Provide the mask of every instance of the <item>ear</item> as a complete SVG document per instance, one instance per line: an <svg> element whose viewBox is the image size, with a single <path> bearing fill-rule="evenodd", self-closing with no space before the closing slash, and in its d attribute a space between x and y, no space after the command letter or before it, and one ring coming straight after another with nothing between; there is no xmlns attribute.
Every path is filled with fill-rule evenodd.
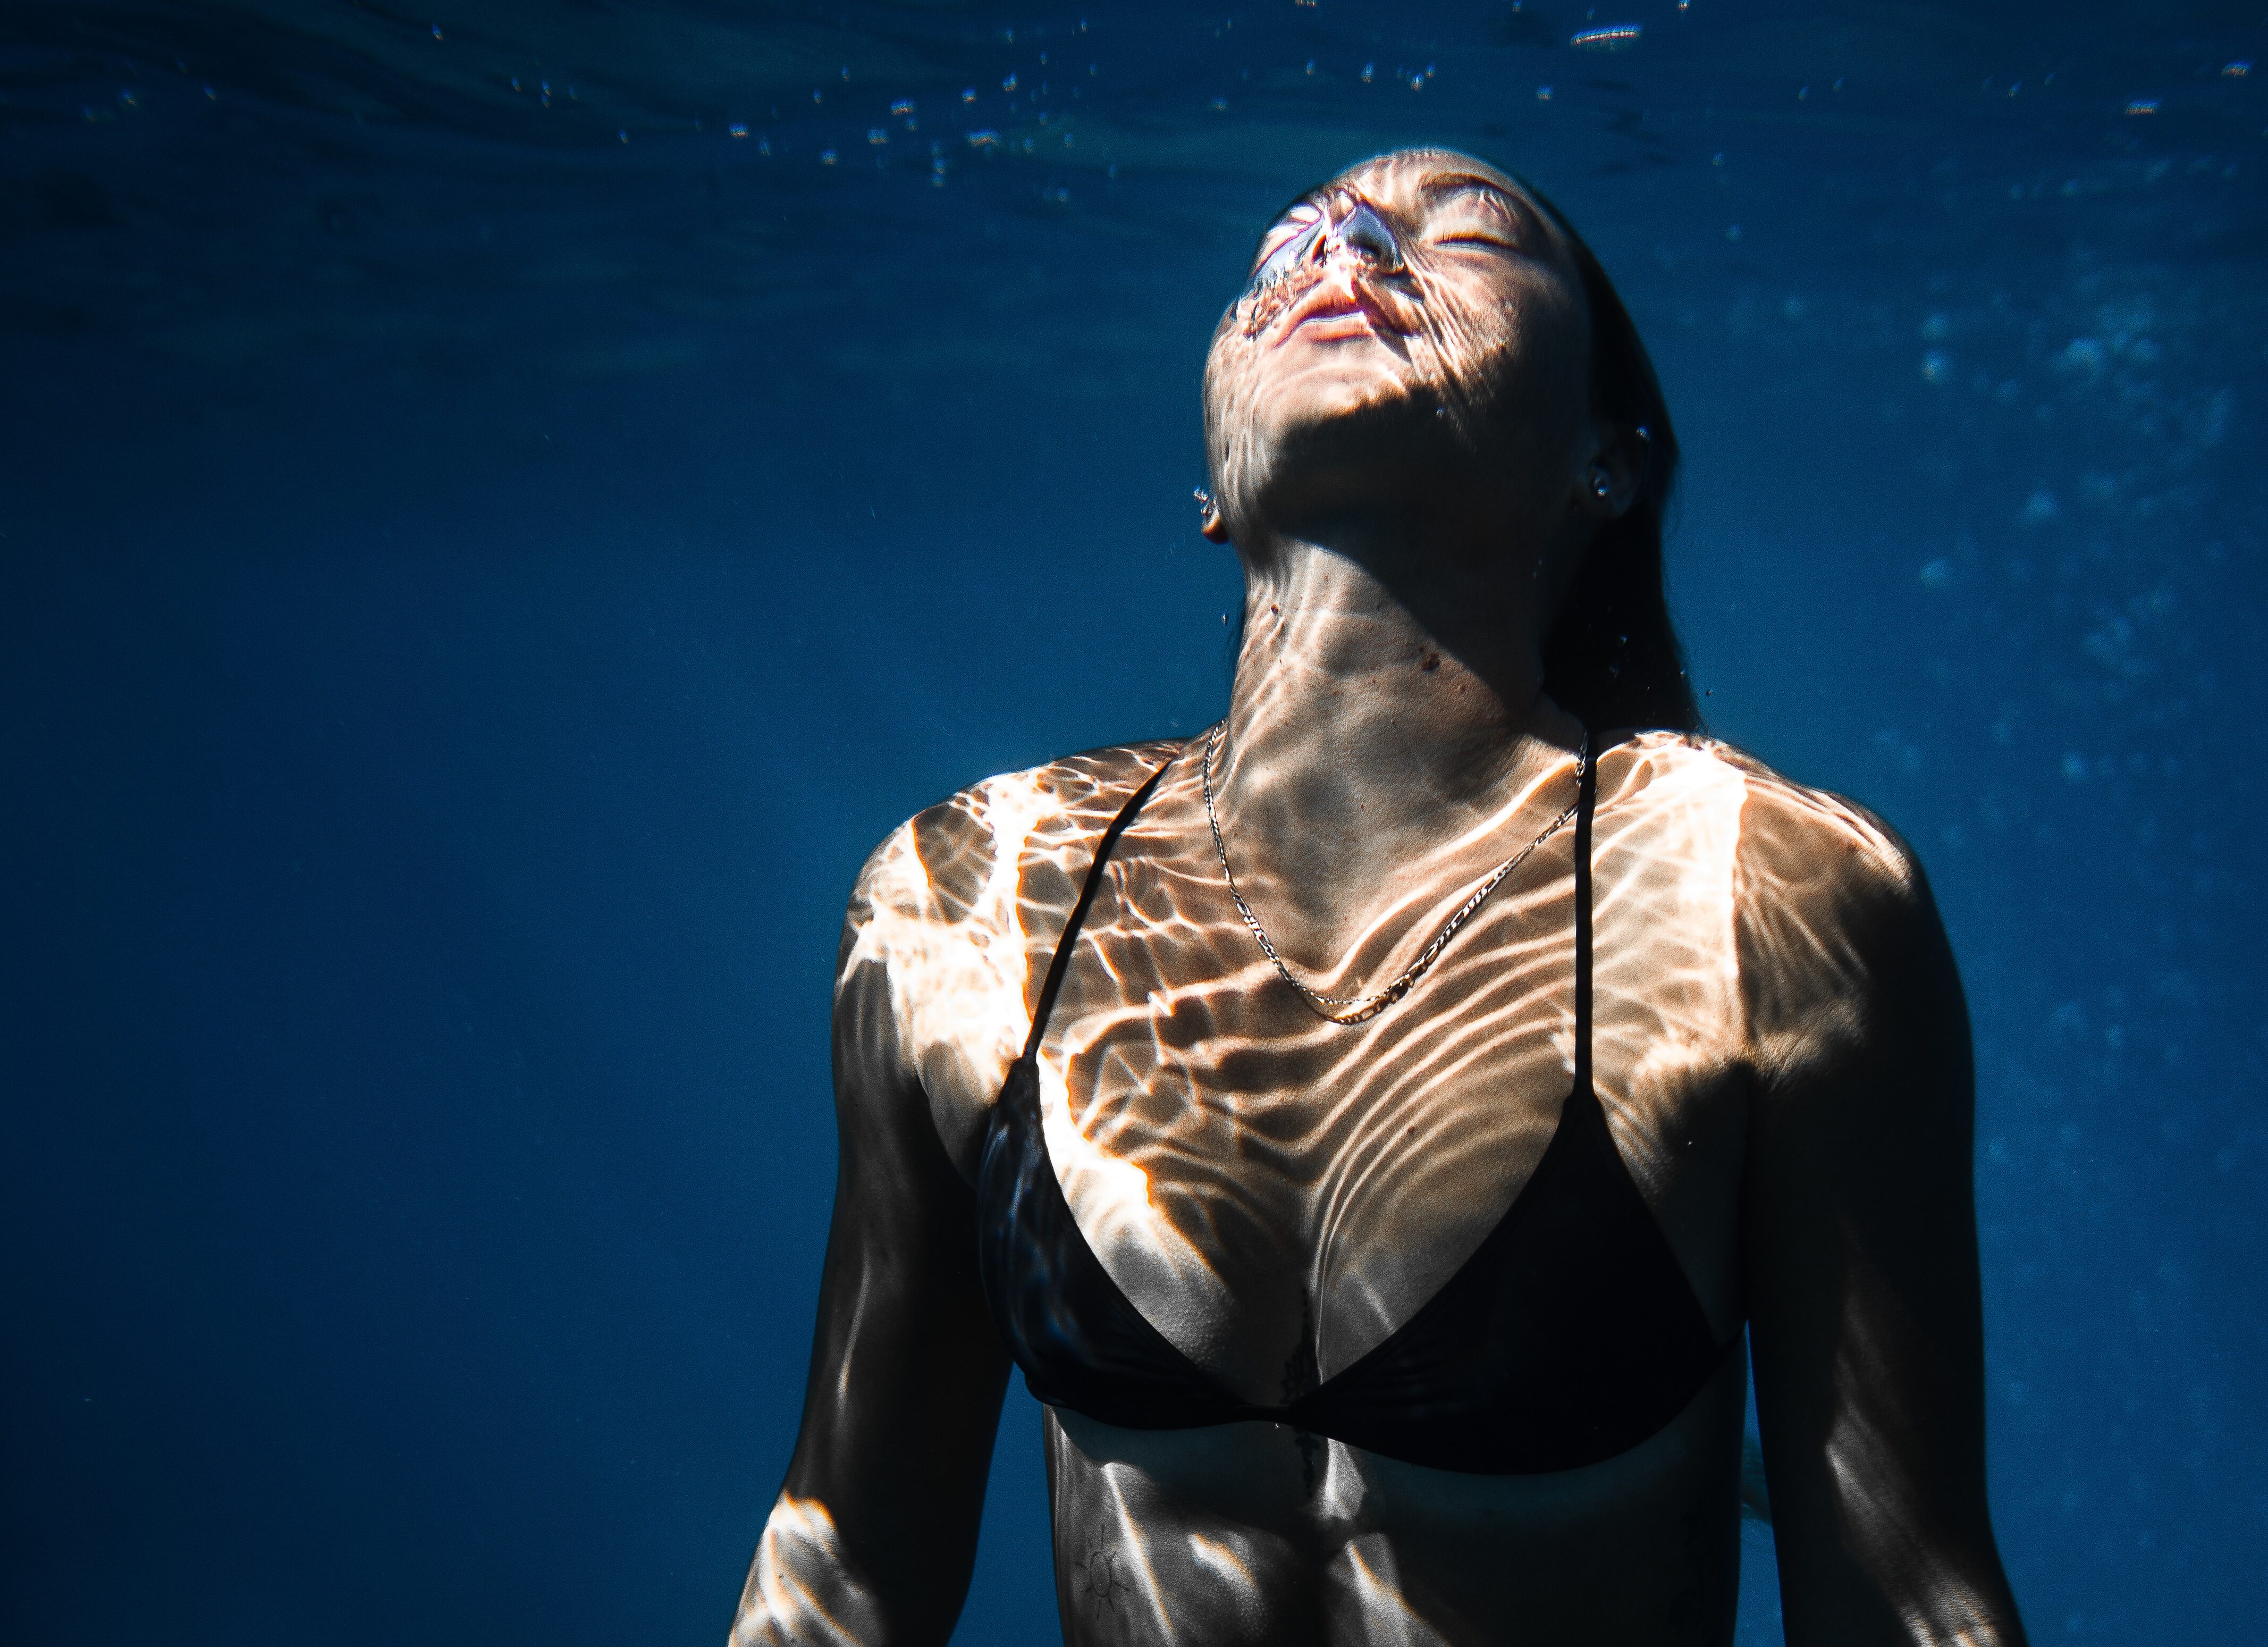
<svg viewBox="0 0 2268 1647"><path fill-rule="evenodd" d="M1645 430L1631 425L1599 425L1590 454L1580 469L1576 483L1577 506L1600 521L1619 519L1632 506L1644 484L1650 458L1650 442Z"/></svg>
<svg viewBox="0 0 2268 1647"><path fill-rule="evenodd" d="M1208 541L1218 545L1229 543L1230 535L1217 501L1208 493L1204 498L1201 508L1200 532Z"/></svg>

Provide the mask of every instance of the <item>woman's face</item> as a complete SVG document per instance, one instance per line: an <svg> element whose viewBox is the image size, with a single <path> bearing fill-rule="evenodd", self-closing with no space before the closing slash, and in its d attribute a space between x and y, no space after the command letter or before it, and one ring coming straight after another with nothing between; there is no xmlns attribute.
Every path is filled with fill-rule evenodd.
<svg viewBox="0 0 2268 1647"><path fill-rule="evenodd" d="M1413 487L1476 486L1489 495L1471 501L1495 511L1555 499L1583 462L1588 429L1588 315L1566 239L1513 179L1467 156L1432 150L1403 151L1362 164L1293 203L1261 240L1248 288L1224 316L1212 342L1205 377L1207 446L1227 533L1244 542L1250 528L1300 534L1308 517L1396 499Z"/></svg>

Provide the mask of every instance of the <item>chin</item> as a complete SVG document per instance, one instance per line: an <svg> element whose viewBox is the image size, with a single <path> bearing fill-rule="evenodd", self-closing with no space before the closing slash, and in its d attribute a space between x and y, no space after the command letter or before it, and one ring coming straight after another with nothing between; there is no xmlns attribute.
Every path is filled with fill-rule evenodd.
<svg viewBox="0 0 2268 1647"><path fill-rule="evenodd" d="M1303 386L1300 395L1288 395L1252 420L1251 495L1263 515L1292 528L1313 509L1338 510L1369 495L1381 499L1404 491L1417 476L1458 465L1461 446L1448 420L1434 415L1439 399L1408 386L1348 377Z"/></svg>
<svg viewBox="0 0 2268 1647"><path fill-rule="evenodd" d="M1282 450L1378 435L1398 422L1430 421L1441 399L1436 388L1421 381L1410 361L1381 343L1346 342L1302 347L1270 360L1250 385L1248 401L1238 410L1263 447Z"/></svg>
<svg viewBox="0 0 2268 1647"><path fill-rule="evenodd" d="M1366 492L1384 497L1406 489L1415 474L1464 465L1469 432L1462 418L1444 416L1444 390L1395 342L1373 337L1307 341L1294 338L1274 349L1215 348L1206 382L1208 444L1219 491L1248 499L1258 513L1288 530L1314 508L1340 508Z"/></svg>

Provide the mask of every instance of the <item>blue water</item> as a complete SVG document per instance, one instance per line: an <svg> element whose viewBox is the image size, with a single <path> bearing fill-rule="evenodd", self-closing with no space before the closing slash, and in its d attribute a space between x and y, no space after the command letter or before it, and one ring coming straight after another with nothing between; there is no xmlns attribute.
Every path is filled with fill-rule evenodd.
<svg viewBox="0 0 2268 1647"><path fill-rule="evenodd" d="M1670 551L1675 601L1713 728L1791 772L1875 805L1918 846L1962 960L1975 1018L1992 1483L2001 1547L2036 1641L2250 1639L2268 1599L2268 1160L2260 842L2268 534L2268 20L2257 4L1642 4L923 6L210 4L15 0L0 29L0 1638L28 1644L717 1642L793 1438L833 1169L825 1020L840 908L863 854L897 820L972 779L1110 740L1197 729L1224 704L1233 563L1195 534L1199 363L1259 225L1292 193L1366 152L1418 139L1463 145L1535 178L1597 246L1653 346L1690 459ZM1035 1408L1012 1392L962 1641L1054 1640ZM1749 1532L1742 1639L1778 1640L1768 1535ZM1575 48L1577 29L1628 21L1634 44Z"/></svg>

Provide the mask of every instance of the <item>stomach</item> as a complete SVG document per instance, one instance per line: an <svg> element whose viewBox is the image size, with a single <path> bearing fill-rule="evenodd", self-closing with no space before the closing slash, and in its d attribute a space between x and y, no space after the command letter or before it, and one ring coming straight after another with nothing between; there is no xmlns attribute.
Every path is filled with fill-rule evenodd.
<svg viewBox="0 0 2268 1647"><path fill-rule="evenodd" d="M1101 1424L1064 1408L1045 1417L1058 1606L1070 1647L1173 1643L1189 1647L1466 1646L1516 1642L1526 1647L1730 1643L1740 1571L1738 1478L1746 1387L1746 1355L1734 1355L1670 1424L1624 1454L1580 1470L1531 1476L1475 1476L1410 1465L1277 1424L1246 1422L1183 1430L1130 1430Z"/></svg>

